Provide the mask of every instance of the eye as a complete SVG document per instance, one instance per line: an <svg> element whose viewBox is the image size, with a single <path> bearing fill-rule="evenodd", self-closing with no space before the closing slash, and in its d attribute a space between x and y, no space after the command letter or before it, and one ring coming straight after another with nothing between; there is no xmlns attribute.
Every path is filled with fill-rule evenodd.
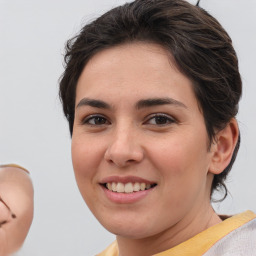
<svg viewBox="0 0 256 256"><path fill-rule="evenodd" d="M83 124L86 124L94 126L99 126L109 124L109 121L104 117L100 115L91 115L87 117L83 120Z"/></svg>
<svg viewBox="0 0 256 256"><path fill-rule="evenodd" d="M175 122L175 120L171 117L165 114L154 114L154 115L149 117L146 122L147 124L156 125L162 126L170 124Z"/></svg>

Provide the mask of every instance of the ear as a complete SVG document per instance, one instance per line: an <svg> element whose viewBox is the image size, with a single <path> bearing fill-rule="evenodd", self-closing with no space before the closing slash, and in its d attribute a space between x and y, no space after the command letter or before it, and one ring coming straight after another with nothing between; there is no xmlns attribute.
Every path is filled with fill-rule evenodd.
<svg viewBox="0 0 256 256"><path fill-rule="evenodd" d="M210 165L209 172L213 174L219 174L228 166L230 162L235 148L237 143L239 134L239 130L237 122L235 118L232 118L231 120L223 130L219 131L216 135L215 140L212 144L211 148L212 156L212 160Z"/></svg>

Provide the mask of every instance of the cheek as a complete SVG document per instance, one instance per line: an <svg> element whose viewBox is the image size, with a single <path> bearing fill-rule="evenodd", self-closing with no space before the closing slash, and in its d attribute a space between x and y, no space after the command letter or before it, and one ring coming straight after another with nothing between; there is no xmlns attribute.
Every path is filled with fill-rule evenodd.
<svg viewBox="0 0 256 256"><path fill-rule="evenodd" d="M151 157L157 170L162 173L163 182L170 182L173 186L177 187L182 184L183 188L187 183L191 183L191 179L196 179L202 176L207 174L208 154L206 145L205 140L197 140L194 135L190 136L183 133L182 136L174 136L167 139L160 144L155 141L155 146L153 145L150 147L155 150L151 150Z"/></svg>
<svg viewBox="0 0 256 256"><path fill-rule="evenodd" d="M87 181L91 181L93 178L95 174L98 165L99 165L101 157L100 151L99 144L95 143L91 143L90 141L79 138L73 137L72 140L72 158L73 166L78 185L82 182L83 183Z"/></svg>
<svg viewBox="0 0 256 256"><path fill-rule="evenodd" d="M72 139L72 160L74 172L77 184L81 194L84 200L87 204L90 204L90 196L93 190L92 182L93 178L95 175L95 169L94 164L95 166L94 153L93 155L94 150L90 150L93 148L87 146L87 143L80 139L77 140L74 136Z"/></svg>
<svg viewBox="0 0 256 256"><path fill-rule="evenodd" d="M192 208L195 202L203 197L206 192L207 170L207 150L204 144L195 143L195 140L191 140L187 139L173 140L167 141L161 144L161 147L151 153L155 168L160 174L161 191L160 191L162 200L161 205L162 205L161 209L169 209L177 217Z"/></svg>
<svg viewBox="0 0 256 256"><path fill-rule="evenodd" d="M184 166L188 164L185 160L190 157L189 151L187 146L184 146L182 142L180 141L175 138L170 140L166 139L164 142L160 143L156 142L154 147L154 145L152 145L151 156L155 165L163 172L166 174L176 175L180 174L184 170Z"/></svg>

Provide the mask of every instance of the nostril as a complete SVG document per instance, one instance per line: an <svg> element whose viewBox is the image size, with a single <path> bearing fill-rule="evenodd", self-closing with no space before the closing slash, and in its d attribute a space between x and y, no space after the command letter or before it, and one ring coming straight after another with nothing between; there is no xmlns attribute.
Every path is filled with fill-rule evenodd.
<svg viewBox="0 0 256 256"><path fill-rule="evenodd" d="M109 146L106 150L104 157L104 158L108 163L118 165L116 166L123 167L127 165L140 162L143 158L144 154L141 147L136 143L132 143L128 141L125 142L127 143L121 143L120 140L119 141L115 141L115 143L109 145Z"/></svg>

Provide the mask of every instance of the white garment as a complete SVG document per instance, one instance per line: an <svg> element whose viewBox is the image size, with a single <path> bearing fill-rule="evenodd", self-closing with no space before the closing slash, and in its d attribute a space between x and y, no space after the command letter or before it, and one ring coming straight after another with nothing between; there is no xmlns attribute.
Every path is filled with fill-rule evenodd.
<svg viewBox="0 0 256 256"><path fill-rule="evenodd" d="M256 219L254 219L236 229L231 232L212 246L205 254L202 255L207 256L256 256Z"/></svg>

